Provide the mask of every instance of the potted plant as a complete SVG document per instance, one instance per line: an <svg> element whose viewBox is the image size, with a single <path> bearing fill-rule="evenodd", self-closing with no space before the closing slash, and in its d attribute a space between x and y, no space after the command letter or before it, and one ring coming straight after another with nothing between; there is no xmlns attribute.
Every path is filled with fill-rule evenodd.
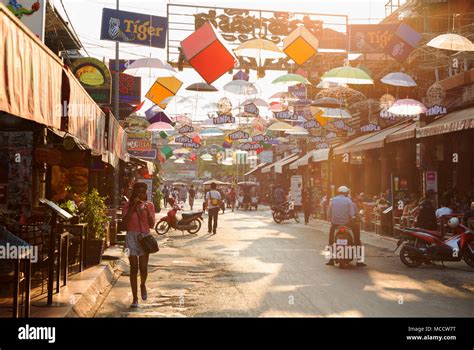
<svg viewBox="0 0 474 350"><path fill-rule="evenodd" d="M86 245L87 248L86 253L86 265L90 266L99 264L105 247L105 243L110 220L107 214L106 197L101 197L96 189L92 189L91 193L85 193L82 197L82 203L83 211L81 221L88 224L87 230L88 234Z"/></svg>
<svg viewBox="0 0 474 350"><path fill-rule="evenodd" d="M161 212L161 206L163 197L164 197L162 192L161 192L159 188L157 188L153 197L155 209L156 214Z"/></svg>

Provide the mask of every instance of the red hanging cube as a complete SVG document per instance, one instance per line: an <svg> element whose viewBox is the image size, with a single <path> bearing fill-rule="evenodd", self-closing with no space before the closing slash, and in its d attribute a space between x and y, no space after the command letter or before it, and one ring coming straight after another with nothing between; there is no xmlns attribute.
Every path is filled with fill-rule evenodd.
<svg viewBox="0 0 474 350"><path fill-rule="evenodd" d="M226 46L224 40L216 31L214 27L208 22L199 28L193 33L181 42L181 45L184 55L189 63L201 76L209 85L234 67L235 57L232 53Z"/></svg>

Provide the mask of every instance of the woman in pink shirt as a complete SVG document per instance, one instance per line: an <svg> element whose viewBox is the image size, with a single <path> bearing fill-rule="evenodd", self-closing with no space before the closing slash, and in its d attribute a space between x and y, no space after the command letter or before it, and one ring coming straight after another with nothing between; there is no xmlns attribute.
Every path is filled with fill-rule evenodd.
<svg viewBox="0 0 474 350"><path fill-rule="evenodd" d="M147 201L147 184L143 183L135 183L133 189L130 201L126 203L123 209L124 221L126 222L127 232L125 242L125 247L130 263L130 280L133 296L133 300L131 307L138 307L137 282L138 270L140 270L140 275L141 283L140 287L141 291L141 296L143 300L147 300L147 292L145 284L147 278L147 274L149 255L143 249L139 240L140 236L145 236L150 234L150 228L154 227L155 219L155 211L153 203Z"/></svg>

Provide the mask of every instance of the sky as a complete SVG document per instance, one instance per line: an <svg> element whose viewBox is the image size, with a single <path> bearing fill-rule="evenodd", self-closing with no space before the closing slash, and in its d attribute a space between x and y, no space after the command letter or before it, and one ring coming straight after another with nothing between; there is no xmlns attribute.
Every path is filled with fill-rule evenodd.
<svg viewBox="0 0 474 350"><path fill-rule="evenodd" d="M120 0L120 10L143 13L159 16L167 16L167 3L179 4L255 9L277 11L323 13L331 14L348 15L349 23L357 24L366 23L377 23L385 17L385 4L388 0L355 0L351 1L329 0L320 1L316 0L310 1L275 1L267 0L249 1L245 0L237 2L224 0L205 1L199 1L131 0ZM100 40L100 32L102 8L116 8L116 0L62 0L71 22L87 52L82 53L102 60L115 59L115 42ZM166 49L160 49L130 44L120 43L120 59L135 59L143 57L156 57L166 61ZM258 85L262 98L267 98L275 92L282 91L281 87L271 84L271 80L284 73L280 72L267 72L265 78L257 80L255 71L251 71L250 80ZM199 75L192 69L186 69L182 72L178 72L176 76L185 83L178 95L189 95L192 94L183 88L192 83L202 81ZM213 83L220 90L224 84L231 80L231 76L226 74ZM237 103L235 96L221 93L205 97L213 102L225 95ZM142 95L146 94L154 79L142 79ZM60 0L50 0L60 13L65 14Z"/></svg>

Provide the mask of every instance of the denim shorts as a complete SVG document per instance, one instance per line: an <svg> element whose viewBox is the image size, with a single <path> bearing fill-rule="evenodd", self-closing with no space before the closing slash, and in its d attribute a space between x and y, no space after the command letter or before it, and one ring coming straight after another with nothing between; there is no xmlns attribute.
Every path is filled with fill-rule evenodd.
<svg viewBox="0 0 474 350"><path fill-rule="evenodd" d="M147 236L151 233L142 233L131 231L127 231L125 239L125 251L128 256L141 256L146 255L146 253L142 247L141 243L139 241L139 235Z"/></svg>

